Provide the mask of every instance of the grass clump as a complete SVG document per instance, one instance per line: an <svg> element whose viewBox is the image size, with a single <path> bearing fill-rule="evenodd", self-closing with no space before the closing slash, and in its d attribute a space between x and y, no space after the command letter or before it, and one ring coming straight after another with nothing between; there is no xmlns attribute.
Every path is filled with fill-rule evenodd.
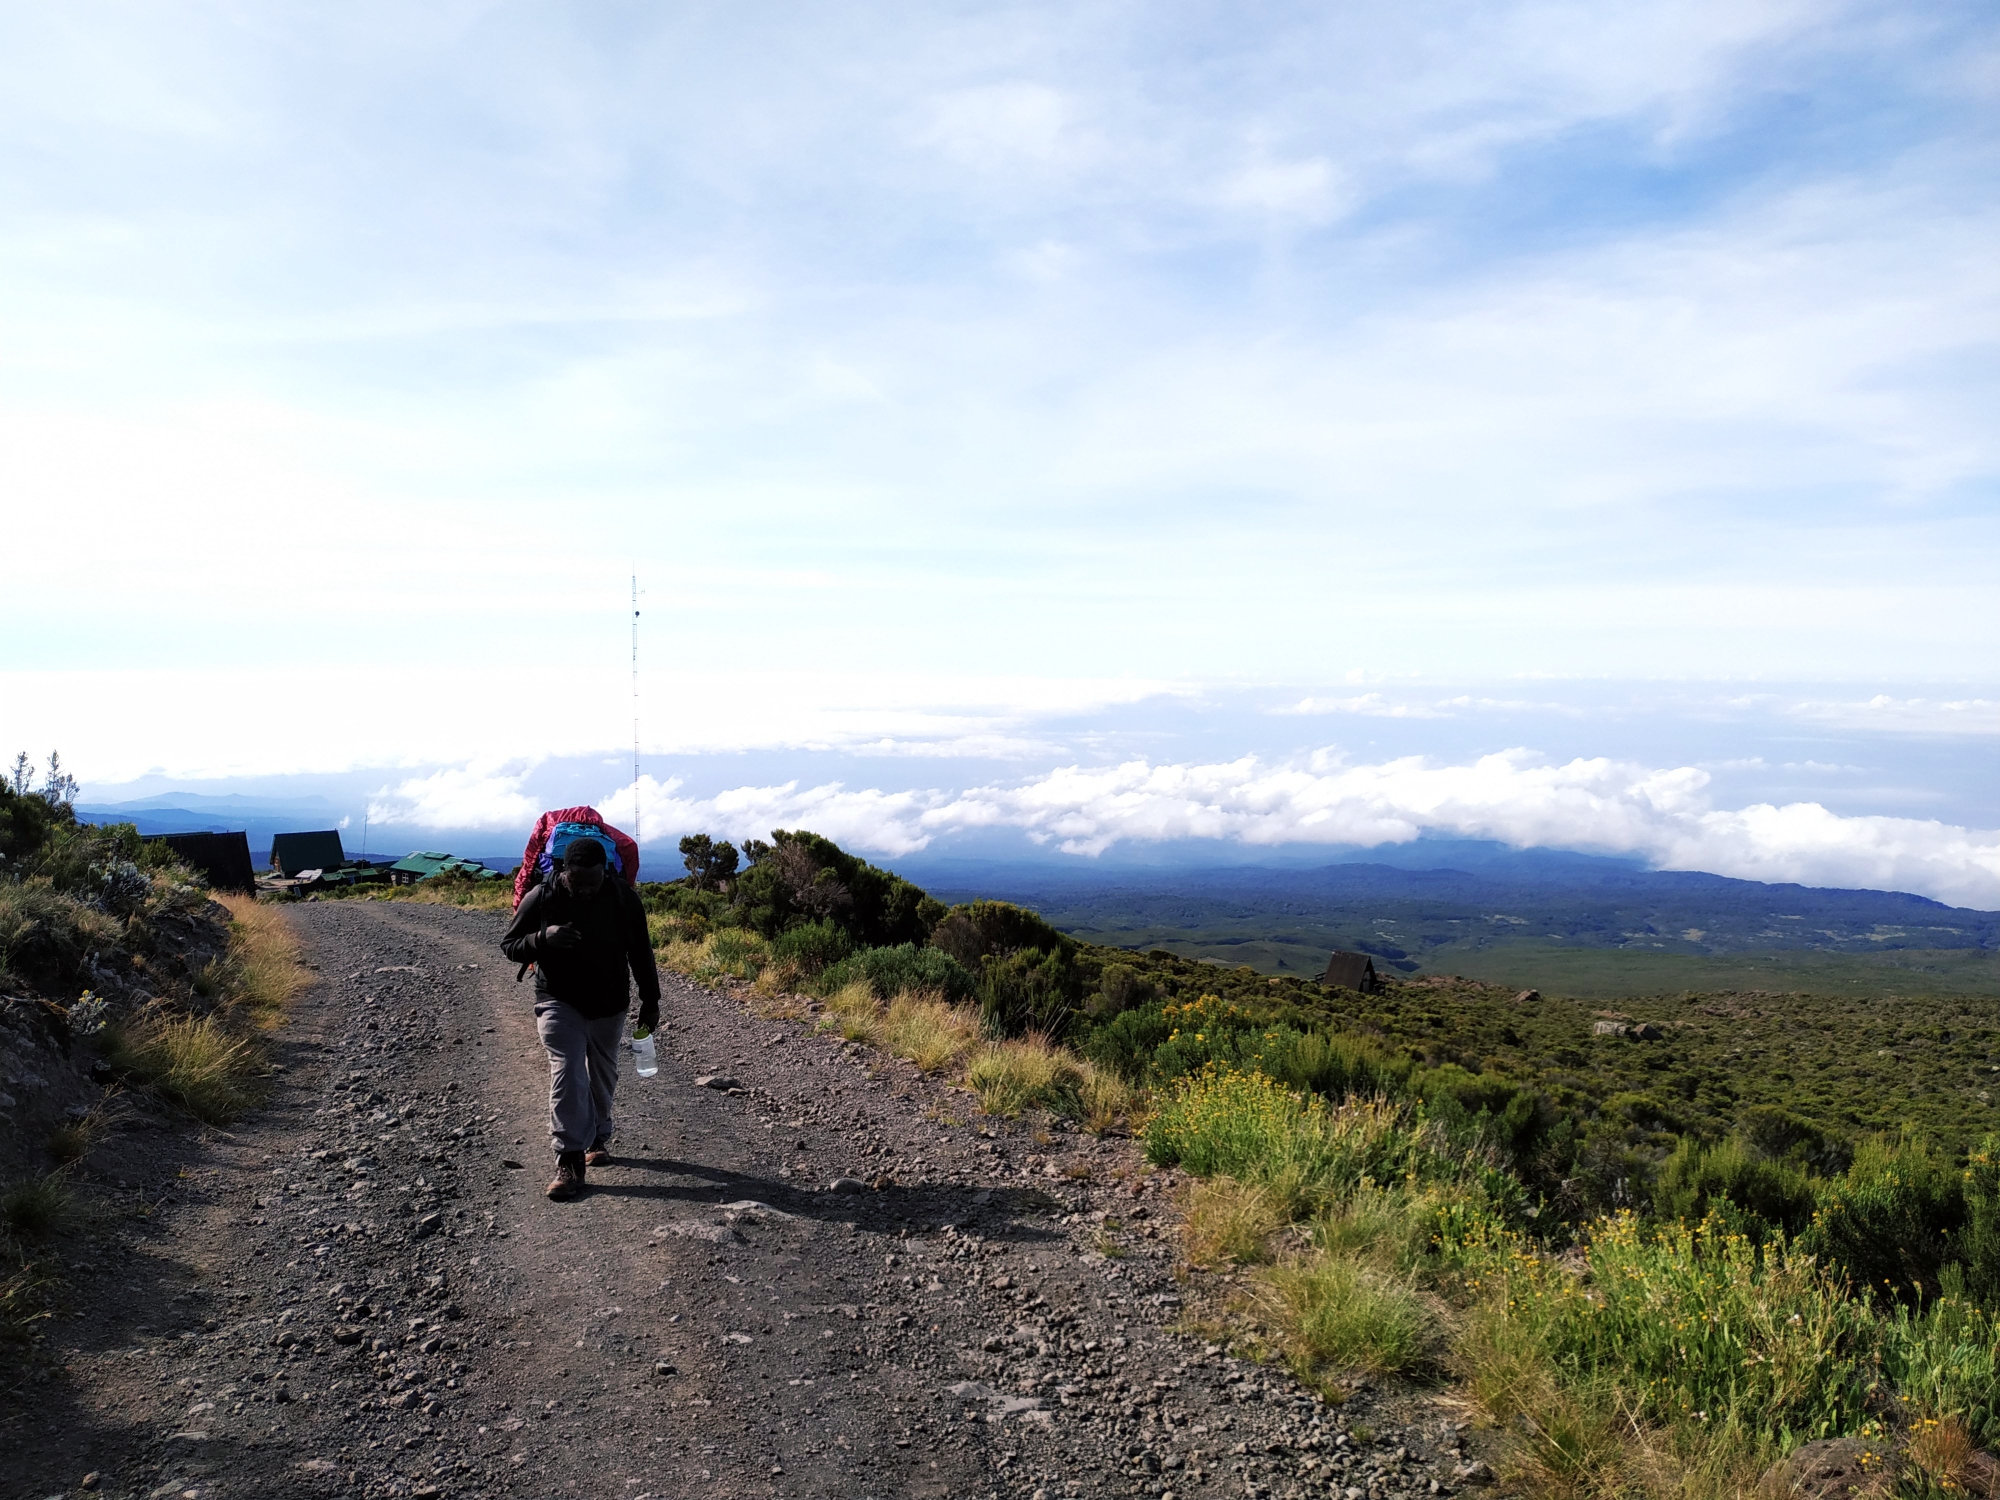
<svg viewBox="0 0 2000 1500"><path fill-rule="evenodd" d="M300 948L296 936L278 906L260 903L250 896L223 896L218 898L231 914L231 932L222 991L230 1004L261 1026L273 1025L311 976L299 961Z"/></svg>
<svg viewBox="0 0 2000 1500"><path fill-rule="evenodd" d="M107 1049L111 1062L210 1125L228 1124L258 1100L265 1067L251 1038L230 1028L220 1016L165 1019L114 1033Z"/></svg>
<svg viewBox="0 0 2000 1500"><path fill-rule="evenodd" d="M936 992L915 991L898 994L887 1006L880 1020L880 1044L894 1055L908 1059L925 1073L934 1073L963 1061L977 1042L979 1031L977 1019L968 1007L954 1006Z"/></svg>
<svg viewBox="0 0 2000 1500"><path fill-rule="evenodd" d="M279 1023L285 1008L311 976L298 961L298 943L280 908L245 897L223 898L231 918L227 956L204 972L214 1008L201 1016L150 1014L106 1031L106 1056L111 1063L208 1124L227 1125L261 1098L267 1062L258 1037Z"/></svg>
<svg viewBox="0 0 2000 1500"><path fill-rule="evenodd" d="M1082 1116L1083 1064L1042 1037L1030 1036L1022 1039L987 1044L971 1058L966 1079L987 1115L1012 1117L1033 1106L1073 1118Z"/></svg>
<svg viewBox="0 0 2000 1500"><path fill-rule="evenodd" d="M0 1225L15 1240L44 1240L57 1231L68 1217L71 1206L71 1197L64 1173L57 1171L18 1184L0 1195Z"/></svg>
<svg viewBox="0 0 2000 1500"><path fill-rule="evenodd" d="M872 1046L878 1037L883 1017L882 1006L870 984L864 979L855 979L842 986L826 998L822 1027L838 1031L845 1040Z"/></svg>
<svg viewBox="0 0 2000 1500"><path fill-rule="evenodd" d="M1414 1282L1351 1256L1321 1253L1261 1272L1262 1294L1271 1306L1289 1361L1297 1373L1309 1379L1324 1370L1408 1375L1432 1366L1440 1345L1438 1321Z"/></svg>
<svg viewBox="0 0 2000 1500"><path fill-rule="evenodd" d="M1265 1186L1225 1177L1198 1179L1187 1197L1183 1227L1184 1247L1190 1262L1198 1268L1212 1270L1264 1262L1272 1257L1270 1241L1287 1222L1286 1206Z"/></svg>

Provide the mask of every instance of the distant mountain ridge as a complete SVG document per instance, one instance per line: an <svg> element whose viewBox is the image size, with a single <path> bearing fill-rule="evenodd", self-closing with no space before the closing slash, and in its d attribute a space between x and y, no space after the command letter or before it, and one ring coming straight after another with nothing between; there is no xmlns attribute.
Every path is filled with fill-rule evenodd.
<svg viewBox="0 0 2000 1500"><path fill-rule="evenodd" d="M1496 865L1488 872L1347 862L1310 869L1223 868L1204 871L1067 871L995 868L980 879L964 868L934 871L926 882L942 900L978 894L1020 901L1076 937L1129 948L1159 944L1207 952L1255 946L1262 961L1293 971L1313 953L1337 947L1365 951L1403 972L1449 970L1476 953L1522 945L1696 956L1783 952L1849 954L1950 950L2000 951L2000 914L1954 907L1913 894L1764 883L1695 872L1647 871L1583 856L1571 861Z"/></svg>

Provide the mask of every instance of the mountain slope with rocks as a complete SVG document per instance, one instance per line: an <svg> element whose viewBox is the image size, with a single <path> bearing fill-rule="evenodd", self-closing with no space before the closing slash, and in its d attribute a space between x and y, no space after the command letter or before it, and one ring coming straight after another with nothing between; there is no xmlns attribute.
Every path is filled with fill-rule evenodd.
<svg viewBox="0 0 2000 1500"><path fill-rule="evenodd" d="M546 1074L529 995L497 952L501 916L445 906L327 902L292 912L317 977L278 1038L274 1096L232 1132L202 1131L143 1108L92 1154L78 1187L94 1206L67 1252L75 1278L32 1377L8 1393L0 1442L11 1455L8 1493L224 1500L224 1496L740 1496L1380 1495L1438 1493L1484 1477L1448 1404L1364 1392L1339 1408L1186 1332L1171 1251L1174 1179L1145 1170L1131 1142L1095 1139L1044 1117L1007 1122L981 1116L968 1094L792 1021L759 1020L736 998L667 977L659 1076L622 1079L616 1157L575 1204L547 1203Z"/></svg>

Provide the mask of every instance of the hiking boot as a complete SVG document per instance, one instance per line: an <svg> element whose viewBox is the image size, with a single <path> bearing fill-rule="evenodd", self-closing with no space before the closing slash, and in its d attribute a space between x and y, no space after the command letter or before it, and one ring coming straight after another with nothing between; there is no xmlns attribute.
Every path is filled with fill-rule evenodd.
<svg viewBox="0 0 2000 1500"><path fill-rule="evenodd" d="M571 1151L559 1154L556 1175L546 1189L546 1196L553 1201L568 1201L577 1197L585 1189L585 1153Z"/></svg>
<svg viewBox="0 0 2000 1500"><path fill-rule="evenodd" d="M598 1167L610 1164L612 1159L608 1140L599 1138L584 1155L583 1160L587 1167Z"/></svg>

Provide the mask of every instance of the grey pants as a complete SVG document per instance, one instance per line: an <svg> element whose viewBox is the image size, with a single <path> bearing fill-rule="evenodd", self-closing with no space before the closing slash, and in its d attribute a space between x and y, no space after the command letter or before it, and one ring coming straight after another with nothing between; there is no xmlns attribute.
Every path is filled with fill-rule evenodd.
<svg viewBox="0 0 2000 1500"><path fill-rule="evenodd" d="M613 1102L618 1074L619 1045L626 1017L623 1013L599 1019L588 1019L566 1003L543 998L535 1006L539 1033L548 1053L551 1072L551 1138L556 1153L581 1152L610 1137L614 1127Z"/></svg>

